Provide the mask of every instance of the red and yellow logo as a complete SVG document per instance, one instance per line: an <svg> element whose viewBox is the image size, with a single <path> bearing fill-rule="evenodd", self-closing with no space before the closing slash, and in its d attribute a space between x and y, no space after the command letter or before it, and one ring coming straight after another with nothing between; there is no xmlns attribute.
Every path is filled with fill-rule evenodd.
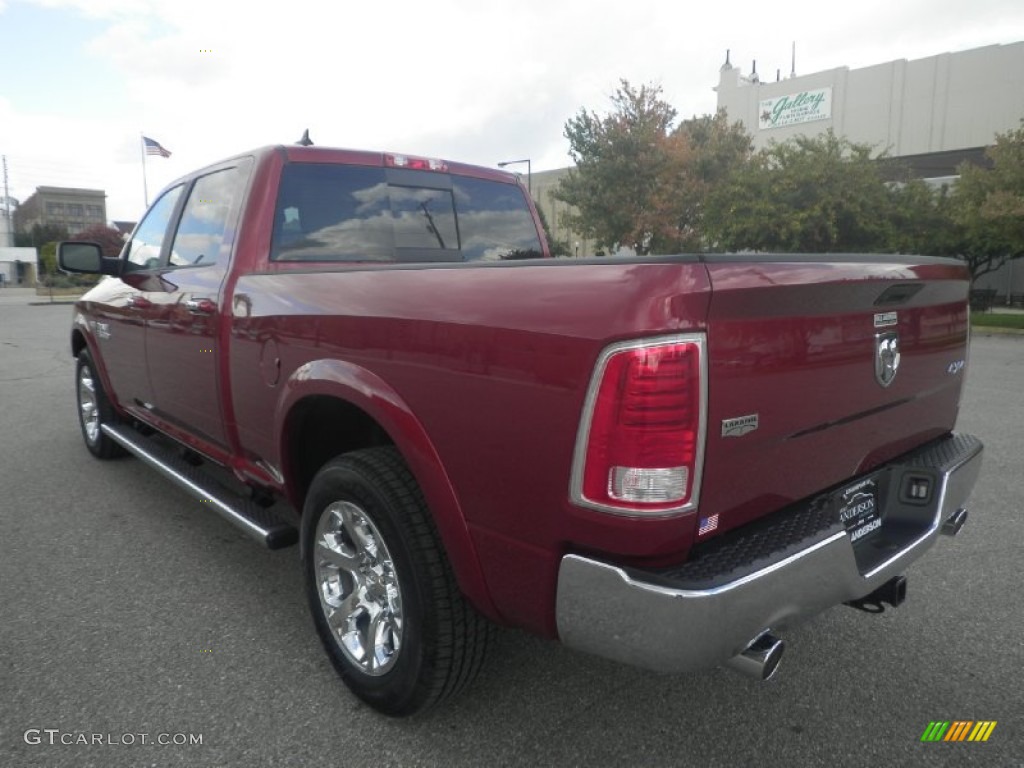
<svg viewBox="0 0 1024 768"><path fill-rule="evenodd" d="M931 721L920 738L921 742L936 742L940 741L953 742L961 742L965 741L978 742L988 741L998 721Z"/></svg>

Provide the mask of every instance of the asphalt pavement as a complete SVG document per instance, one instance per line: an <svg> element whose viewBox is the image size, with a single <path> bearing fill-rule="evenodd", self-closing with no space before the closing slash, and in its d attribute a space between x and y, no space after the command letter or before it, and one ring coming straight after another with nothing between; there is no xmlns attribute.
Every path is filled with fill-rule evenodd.
<svg viewBox="0 0 1024 768"><path fill-rule="evenodd" d="M479 681L462 697L435 712L407 721L388 720L357 702L338 680L319 645L304 603L297 549L266 552L134 459L98 462L83 447L75 415L68 305L36 306L8 294L0 308L0 766L345 766L804 766L979 765L1024 768L1024 528L1020 514L1024 479L1024 337L974 335L959 428L982 437L988 450L968 523L957 539L944 539L909 571L908 601L877 617L840 606L785 634L787 652L777 677L762 685L725 670L666 677L606 662L515 631L501 631ZM997 720L987 743L921 743L922 732L934 720Z"/></svg>

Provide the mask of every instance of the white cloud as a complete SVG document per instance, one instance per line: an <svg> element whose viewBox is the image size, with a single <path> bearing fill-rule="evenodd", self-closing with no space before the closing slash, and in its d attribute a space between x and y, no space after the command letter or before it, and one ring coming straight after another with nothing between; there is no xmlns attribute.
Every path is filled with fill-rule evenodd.
<svg viewBox="0 0 1024 768"><path fill-rule="evenodd" d="M142 211L137 136L141 130L174 152L170 160L148 158L151 192L180 174L255 145L296 141L307 126L318 144L409 152L489 165L501 160L531 157L535 171L568 163L563 124L582 107L604 111L619 79L659 83L682 117L714 111L718 69L729 47L733 62L747 72L755 57L763 80L789 71L791 41L797 41L797 69L802 73L844 65L859 66L1024 38L1024 16L1018 0L981 0L966 6L959 0L868 0L825 8L818 2L794 1L768 5L747 0L698 6L653 0L607 3L578 0L525 0L500 6L476 0L394 0L389 4L300 0L275 5L219 3L208 0L34 0L39 5L79 13L109 24L87 49L112 67L127 98L118 116L68 114L49 120L6 107L15 128L0 125L0 138L37 156L51 151L89 169L86 176L108 190L111 213L133 219Z"/></svg>

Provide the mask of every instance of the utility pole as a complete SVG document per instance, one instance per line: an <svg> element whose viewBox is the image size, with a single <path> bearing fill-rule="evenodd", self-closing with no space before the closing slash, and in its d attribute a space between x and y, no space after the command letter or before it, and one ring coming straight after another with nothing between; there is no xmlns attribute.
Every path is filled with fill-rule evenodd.
<svg viewBox="0 0 1024 768"><path fill-rule="evenodd" d="M144 189L144 210L148 209L148 190L146 176L146 163L145 140L140 132L140 150L142 165Z"/></svg>
<svg viewBox="0 0 1024 768"><path fill-rule="evenodd" d="M3 245L10 246L14 246L13 235L13 231L11 221L10 200L8 186L8 176L6 154L2 156L3 173L4 197L4 207L6 222L6 234L5 239L8 241Z"/></svg>

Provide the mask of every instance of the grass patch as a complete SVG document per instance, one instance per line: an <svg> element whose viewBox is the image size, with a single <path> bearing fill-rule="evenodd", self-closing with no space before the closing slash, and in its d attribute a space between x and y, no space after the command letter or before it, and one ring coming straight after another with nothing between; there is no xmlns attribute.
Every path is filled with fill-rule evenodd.
<svg viewBox="0 0 1024 768"><path fill-rule="evenodd" d="M1001 313L994 312L988 313L975 312L971 314L971 325L978 327L995 327L1017 329L1024 330L1024 313L1019 314Z"/></svg>

